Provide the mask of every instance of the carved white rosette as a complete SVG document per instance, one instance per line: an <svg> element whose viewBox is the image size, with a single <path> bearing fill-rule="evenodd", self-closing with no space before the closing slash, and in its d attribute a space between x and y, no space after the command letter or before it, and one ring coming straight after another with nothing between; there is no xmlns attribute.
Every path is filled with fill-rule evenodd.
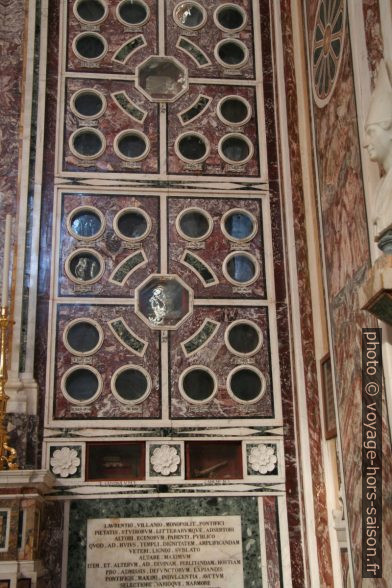
<svg viewBox="0 0 392 588"><path fill-rule="evenodd" d="M164 444L154 449L150 458L150 462L152 466L153 471L163 476L168 476L176 472L180 463L180 457L176 448L170 445Z"/></svg>
<svg viewBox="0 0 392 588"><path fill-rule="evenodd" d="M55 475L58 475L62 478L66 478L76 473L78 468L80 464L80 458L79 458L76 450L69 447L63 447L54 451L52 456L50 460L50 465L52 470Z"/></svg>
<svg viewBox="0 0 392 588"><path fill-rule="evenodd" d="M275 469L277 462L277 457L275 453L275 449L268 445L264 444L260 444L252 447L248 456L248 462L252 470L261 474L268 474L266 473L271 472Z"/></svg>

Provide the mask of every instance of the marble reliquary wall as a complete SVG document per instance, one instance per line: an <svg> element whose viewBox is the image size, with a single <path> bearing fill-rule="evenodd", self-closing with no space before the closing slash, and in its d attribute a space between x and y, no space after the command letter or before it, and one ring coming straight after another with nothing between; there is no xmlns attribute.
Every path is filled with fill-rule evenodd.
<svg viewBox="0 0 392 588"><path fill-rule="evenodd" d="M282 250L277 167L271 15L268 1L242 0L234 3L125 0L76 0L61 4L49 15L48 126L55 131L46 135L47 162L41 259L50 259L50 266L41 267L40 302L45 309L39 322L48 344L42 343L39 377L45 392L43 463L57 476L56 496L70 495L109 500L121 490L125 495L144 496L160 493L213 496L223 492L257 502L261 550L255 555L265 563L265 579L277 581L282 542L288 542L287 508L292 521L299 518L295 475L287 482L294 500L286 502L285 457L295 464L293 429L283 436L284 419L293 422L286 293L283 284ZM290 528L290 539L299 546L299 526ZM277 565L266 569L266 552ZM281 581L291 574L286 564Z"/></svg>

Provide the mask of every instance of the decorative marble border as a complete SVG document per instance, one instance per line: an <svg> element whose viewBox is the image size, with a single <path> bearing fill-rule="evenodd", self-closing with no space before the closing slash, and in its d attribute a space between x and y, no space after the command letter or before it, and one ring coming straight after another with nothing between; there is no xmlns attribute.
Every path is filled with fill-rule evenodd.
<svg viewBox="0 0 392 588"><path fill-rule="evenodd" d="M236 515L241 517L242 545L244 580L244 586L251 586L253 582L257 582L256 586L261 586L262 579L260 562L262 545L266 543L265 533L260 526L259 514L262 503L256 496L243 497L217 496L211 501L211 497L195 496L185 498L166 496L162 500L162 493L157 500L158 496L131 500L123 499L120 495L114 499L104 499L100 498L77 501L72 501L69 520L69 538L64 555L64 561L68 561L68 574L67 583L74 588L85 588L86 541L75 541L82 531L82 536L86 536L87 523L89 519L105 518L119 518L184 517L201 516L210 517L226 515ZM285 525L284 514L279 510L274 528L281 524ZM268 585L266 578L262 583L263 588ZM284 580L290 578L284 573ZM284 583L288 588L291 583Z"/></svg>
<svg viewBox="0 0 392 588"><path fill-rule="evenodd" d="M11 522L11 508L0 508L1 531L0 540L0 552L5 553L8 551L9 547L10 528Z"/></svg>
<svg viewBox="0 0 392 588"><path fill-rule="evenodd" d="M242 455L243 479L226 480L217 478L185 479L185 444L189 441L209 440L211 442L222 442L230 432L225 430L224 437L216 437L216 430L212 428L210 437L207 431L202 432L202 436L194 437L194 431L189 431L188 439L182 432L176 439L168 439L164 437L151 438L152 428L145 436L145 478L131 481L123 480L85 481L86 457L86 435L70 440L58 437L44 441L44 467L51 470L56 477L55 485L60 495L71 491L73 496L97 495L103 497L119 492L131 496L138 496L141 492L149 494L156 492L151 482L159 482L166 485L171 495L180 495L190 492L195 488L209 494L225 491L235 494L249 494L265 495L272 491L280 493L284 492L285 475L283 437L279 435L258 435L242 441ZM103 431L97 430L93 436L89 435L89 441L96 443L113 441L124 442L140 441L144 438L136 430L134 435L130 435L127 429L121 437L118 430L109 430L103 435ZM253 470L250 461L252 449L261 447L270 448L267 456L261 455L261 465L270 463L275 468L264 473ZM57 460L53 461L55 451L63 452L63 455L57 455ZM75 451L71 456L65 449ZM151 460L155 454L155 463ZM53 471L56 466L59 471ZM271 460L272 455L276 460ZM70 471L76 468L75 472Z"/></svg>

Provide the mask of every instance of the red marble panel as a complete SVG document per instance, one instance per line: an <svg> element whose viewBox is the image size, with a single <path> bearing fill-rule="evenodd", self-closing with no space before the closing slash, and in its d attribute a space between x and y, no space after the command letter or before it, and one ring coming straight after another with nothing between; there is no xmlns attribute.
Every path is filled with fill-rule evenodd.
<svg viewBox="0 0 392 588"><path fill-rule="evenodd" d="M340 425L347 508L347 517L351 539L355 585L361 585L362 563L361 551L362 537L361 519L362 515L362 471L361 467L362 455L362 388L361 365L362 328L378 327L377 321L366 312L359 310L358 297L357 293L364 276L364 271L358 273L355 277L332 303L332 319L334 338L334 349L337 378L338 408ZM383 417L383 496L389 496L392 480L392 461L390 437L388 432L387 411L384 396L382 413ZM383 515L383 549L384 579L392 575L392 547L391 543L392 523L392 511L384 506ZM373 579L372 586L387 586L384 580Z"/></svg>
<svg viewBox="0 0 392 588"><path fill-rule="evenodd" d="M110 80L78 79L68 79L66 84L64 150L64 171L83 172L108 172L157 173L159 169L159 145L157 129L159 127L158 106L148 101L136 90L133 82ZM69 139L72 133L80 128L90 128L95 128L102 132L106 140L106 148L102 155L96 159L89 161L76 157L69 148ZM150 150L146 158L136 162L126 162L118 156L114 149L115 137L123 130L136 130L146 134L150 143ZM99 119L87 122L77 117L70 108L71 97L77 91L85 88L97 90L104 96L107 102L107 108ZM128 116L118 105L110 94L124 91L134 103L148 114L141 124Z"/></svg>
<svg viewBox="0 0 392 588"><path fill-rule="evenodd" d="M1 66L0 77L1 99L0 134L0 260L3 256L4 233L5 227L5 218L8 213L16 216L18 197L18 176L19 152L21 141L20 122L21 118L23 83L25 31L27 4L16 0L3 0L1 7L0 30L0 44Z"/></svg>
<svg viewBox="0 0 392 588"><path fill-rule="evenodd" d="M358 293L370 262L364 191L363 187L358 132L358 121L355 103L355 92L349 31L346 26L345 44L340 72L334 92L328 104L321 109L314 105L315 143L321 202L324 247L326 255L327 298L331 309L331 330L335 364L336 384L347 508L347 517L351 542L354 570L354 585L361 585L361 477L361 427L362 417L361 394L361 328L376 326L375 320L369 315L359 310ZM365 20L369 67L373 78L381 50L378 9L377 3L370 0L362 3ZM384 511L385 523L383 532L384 562L391 562L389 534L391 527L390 511ZM314 1L307 4L307 17L311 39L313 24L318 3ZM382 481L388 486L391 474L391 460L387 458ZM386 434L386 417L384 411L384 455L390 456L390 440ZM385 581L372 580L373 585L386 586ZM389 568L384 575L389 578L391 572Z"/></svg>
<svg viewBox="0 0 392 588"><path fill-rule="evenodd" d="M374 86L379 63L383 56L383 41L381 31L381 25L379 4L379 0L363 0L362 3L365 31L368 63L373 85Z"/></svg>
<svg viewBox="0 0 392 588"><path fill-rule="evenodd" d="M58 310L56 348L56 358L53 413L56 419L70 419L74 420L93 419L136 419L159 418L161 409L160 404L160 343L159 334L150 330L139 318L134 315L132 307L116 305L60 305ZM68 369L78 364L93 366L100 374L103 381L102 393L92 404L85 406L76 406L68 401L61 391L61 378ZM127 365L134 365L143 367L150 375L152 383L150 395L140 404L127 405L121 402L113 395L110 384L112 376L117 369ZM102 329L104 334L103 344L95 354L84 358L80 358L70 353L65 346L63 340L63 331L68 322L78 318L88 318L98 322ZM137 356L120 343L109 328L108 322L121 316L139 338L148 342L148 346L143 357Z"/></svg>
<svg viewBox="0 0 392 588"><path fill-rule="evenodd" d="M259 417L270 418L274 416L272 385L270 372L268 318L266 309L250 307L231 307L199 306L194 308L193 315L176 331L170 333L170 354L171 416L176 419L183 418L228 418L232 417L249 418ZM188 403L180 393L178 383L179 377L184 370L193 365L201 365L211 369L217 377L218 383L218 390L213 399L205 404L200 405ZM255 366L262 372L266 381L266 391L262 398L253 404L242 404L235 401L228 393L226 383L227 376L236 366ZM224 342L224 334L227 327L231 322L240 319L246 319L251 320L259 326L263 334L263 346L255 355L249 358L242 358L231 353L227 348ZM186 359L181 347L181 343L191 337L202 324L206 317L220 323L219 329L206 345L193 355Z"/></svg>
<svg viewBox="0 0 392 588"><path fill-rule="evenodd" d="M269 185L272 196L270 200L275 287L275 292L277 303L277 318L279 353L279 363L282 394L282 405L285 430L284 441L286 488L288 529L290 549L291 568L293 587L300 588L304 586L306 573L305 569L306 563L303 557L303 543L301 527L303 518L303 504L298 482L297 446L295 428L296 415L293 383L291 369L291 354L289 333L290 329L287 302L287 293L284 248L282 240L283 229L280 205L280 171L278 163L278 152L280 144L280 138L275 125L276 118L274 78L275 80L274 61L272 49L273 37L271 30L271 6L268 0L260 0L263 82ZM291 50L288 55L292 56L292 46L290 16L290 6L286 3L281 12L283 19L284 47ZM286 77L287 88L292 98L292 121L296 120L294 93L295 87L293 76L294 69L291 56L289 73Z"/></svg>
<svg viewBox="0 0 392 588"><path fill-rule="evenodd" d="M258 146L259 140L257 122L255 88L244 86L215 85L199 84L190 84L188 92L173 104L168 104L168 173L173 174L211 175L242 176L259 176L260 172L259 165L259 151ZM177 138L181 133L195 131L201 133L208 140L211 151L206 161L198 165L185 163L175 154L174 145ZM249 161L240 165L227 163L219 156L218 147L220 139L230 133L239 133L246 136L251 142L254 148L254 153ZM217 108L219 100L227 95L235 95L246 99L250 104L252 111L252 115L248 122L239 127L225 125L217 115ZM212 99L206 110L198 118L183 127L177 115L189 108L201 94Z"/></svg>
<svg viewBox="0 0 392 588"><path fill-rule="evenodd" d="M167 55L173 55L188 68L190 77L203 78L229 78L250 79L254 78L254 56L251 1L247 0L236 1L236 5L243 8L247 16L246 26L240 31L235 33L224 31L217 27L214 21L213 15L217 7L222 3L215 0L211 0L199 2L205 9L207 14L207 19L204 26L198 29L189 31L177 25L173 17L173 9L178 4L178 0L167 0L166 5L167 30L166 49ZM237 39L244 43L249 53L249 60L240 68L233 70L220 64L214 56L214 50L218 42L226 38ZM178 40L181 36L198 46L207 56L212 64L201 67L184 51L176 47Z"/></svg>
<svg viewBox="0 0 392 588"><path fill-rule="evenodd" d="M68 0L67 19L68 17L67 67L68 71L88 72L97 71L101 73L113 73L134 74L136 66L149 56L158 53L157 8L157 0L151 0L147 1L150 11L150 16L145 25L134 27L127 27L117 19L116 8L119 2L115 0L107 0L108 9L108 16L101 24L93 25L82 24L75 16L73 10L75 0ZM85 31L95 31L105 38L109 46L105 56L98 62L87 63L76 56L72 48L73 41L78 34ZM125 63L120 63L112 60L115 54L121 47L125 43L134 37L141 34L145 37L146 45L135 51Z"/></svg>
<svg viewBox="0 0 392 588"><path fill-rule="evenodd" d="M256 200L233 198L216 199L210 198L170 198L168 204L169 248L169 271L178 274L193 288L196 298L266 298L265 279L264 256L262 229L261 201ZM197 244L197 248L178 234L175 223L178 214L183 210L190 207L201 208L209 213L213 220L213 230L206 240ZM258 229L253 239L245 245L239 245L228 240L222 232L220 223L223 215L232 208L242 208L253 214L257 221ZM254 283L247 286L235 285L230 283L223 274L222 264L226 257L233 251L246 251L250 253L257 259L260 269L260 274ZM194 253L209 265L219 280L219 284L206 287L192 270L183 265L180 260L186 248Z"/></svg>
<svg viewBox="0 0 392 588"><path fill-rule="evenodd" d="M60 295L106 297L130 297L134 295L134 290L149 274L159 271L159 229L158 225L159 213L159 201L158 197L128 196L95 195L78 193L64 195L61 222L59 286ZM77 249L86 247L95 251L103 258L105 265L105 271L99 281L90 285L78 285L71 281L64 271L67 258ZM72 210L82 205L95 207L105 216L106 228L102 235L93 241L81 241L72 237L67 228L67 217ZM129 207L138 207L149 215L152 225L151 230L144 240L130 244L116 235L113 229L113 219L118 212ZM135 270L125 282L123 286L114 284L108 280L115 268L127 257L139 249L143 250L148 261L146 265Z"/></svg>
<svg viewBox="0 0 392 588"><path fill-rule="evenodd" d="M334 92L328 104L322 109L314 105L317 162L319 173L321 204L323 219L327 276L331 295L335 296L353 276L356 271L367 261L369 255L368 246L366 214L360 157L360 149L357 124L354 81L352 75L352 63L349 31L346 23L345 40L341 66ZM308 17L309 29L309 43L311 43L316 2L310 4Z"/></svg>
<svg viewBox="0 0 392 588"><path fill-rule="evenodd" d="M311 458L312 480L314 502L313 506L315 520L318 562L320 577L320 585L329 586L333 584L331 553L329 539L326 494L321 447L321 428L319 395L317 379L317 369L314 353L315 345L313 331L313 321L310 288L311 277L308 265L308 255L305 228L305 209L302 188L303 184L299 136L297 93L295 74L292 29L292 22L290 16L291 7L289 2L285 0L281 5L284 57L284 70L289 138L289 157L291 172L296 257L297 263L302 343L302 351L304 364L305 387ZM295 585L302 586L296 573L295 575ZM325 145L325 152L329 150L329 145ZM292 565L297 566L297 558Z"/></svg>
<svg viewBox="0 0 392 588"><path fill-rule="evenodd" d="M280 568L281 564L280 560L279 529L277 528L278 514L277 501L276 497L270 496L263 496L263 505L264 527L266 547L267 569L268 580L267 583L271 588L278 588L282 586L280 575Z"/></svg>

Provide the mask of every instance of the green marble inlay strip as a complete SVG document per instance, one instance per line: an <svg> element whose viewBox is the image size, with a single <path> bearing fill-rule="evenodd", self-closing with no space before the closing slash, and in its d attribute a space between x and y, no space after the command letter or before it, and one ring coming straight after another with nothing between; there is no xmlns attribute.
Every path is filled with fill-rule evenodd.
<svg viewBox="0 0 392 588"><path fill-rule="evenodd" d="M205 96L200 95L196 101L189 109L181 113L179 116L184 125L190 123L194 119L203 113L208 106L212 99Z"/></svg>
<svg viewBox="0 0 392 588"><path fill-rule="evenodd" d="M145 118L147 113L143 110L138 107L135 103L130 100L125 91L121 91L111 95L113 98L117 105L129 116L135 119L140 122L143 122Z"/></svg>
<svg viewBox="0 0 392 588"><path fill-rule="evenodd" d="M113 333L123 346L138 355L143 356L147 347L148 343L139 338L130 328L122 317L118 318L108 322L109 326Z"/></svg>
<svg viewBox="0 0 392 588"><path fill-rule="evenodd" d="M129 518L156 517L158 523L161 517L187 517L237 515L241 517L241 525L244 583L244 588L262 588L261 543L265 539L260 537L258 498L253 496L224 497L218 496L207 497L150 498L85 499L81 500L72 499L70 507L67 588L85 588L87 523L89 519L116 518Z"/></svg>
<svg viewBox="0 0 392 588"><path fill-rule="evenodd" d="M147 260L143 251L139 250L128 257L117 266L112 274L109 279L109 281L122 285L125 283L128 278L137 268L143 264L145 264Z"/></svg>
<svg viewBox="0 0 392 588"><path fill-rule="evenodd" d="M215 335L217 330L219 326L219 323L215 321L209 319L205 319L204 323L200 328L194 335L186 341L181 344L183 348L184 354L187 356L191 355L196 352L202 347Z"/></svg>
<svg viewBox="0 0 392 588"><path fill-rule="evenodd" d="M146 41L143 35L139 35L134 37L121 46L114 55L112 59L119 62L124 63L130 58L131 54L142 47L146 45Z"/></svg>
<svg viewBox="0 0 392 588"><path fill-rule="evenodd" d="M186 250L181 262L192 269L200 279L205 286L210 286L218 283L218 279L212 270L205 261L200 258L194 254Z"/></svg>
<svg viewBox="0 0 392 588"><path fill-rule="evenodd" d="M199 67L205 67L211 63L209 59L205 53L196 45L184 37L180 37L177 46L186 53L197 63Z"/></svg>

